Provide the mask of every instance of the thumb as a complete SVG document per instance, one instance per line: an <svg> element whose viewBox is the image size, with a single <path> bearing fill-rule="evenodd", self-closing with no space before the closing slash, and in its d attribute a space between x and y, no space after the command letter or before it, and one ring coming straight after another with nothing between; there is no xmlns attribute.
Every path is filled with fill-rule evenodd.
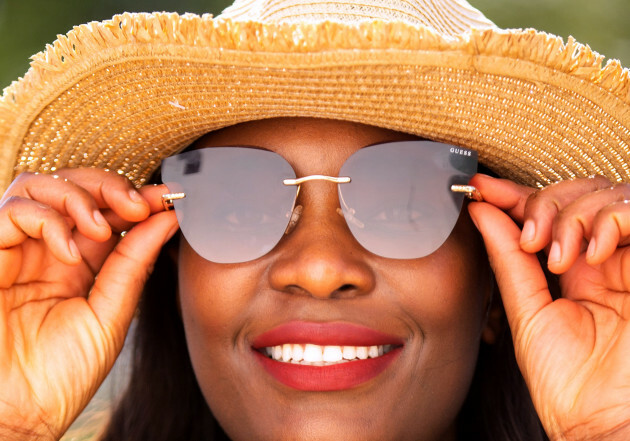
<svg viewBox="0 0 630 441"><path fill-rule="evenodd" d="M511 218L498 208L488 203L469 203L469 212L473 221L483 237L491 265L495 274L506 312L509 324L515 338L523 328L527 326L540 310L553 301L551 296L544 273L535 254L531 254L522 250L519 243L521 231Z"/></svg>
<svg viewBox="0 0 630 441"><path fill-rule="evenodd" d="M485 201L499 208L509 214L510 217L520 223L524 221L524 214L525 208L528 198L536 189L521 185L509 180L497 178L482 174L477 174L471 179L470 184L476 187L481 193Z"/></svg>
<svg viewBox="0 0 630 441"><path fill-rule="evenodd" d="M175 233L179 229L174 212L161 212L134 226L118 244L107 258L100 271L88 299L89 304L100 323L103 329L118 348L122 347L127 330L133 316L143 288L162 247Z"/></svg>

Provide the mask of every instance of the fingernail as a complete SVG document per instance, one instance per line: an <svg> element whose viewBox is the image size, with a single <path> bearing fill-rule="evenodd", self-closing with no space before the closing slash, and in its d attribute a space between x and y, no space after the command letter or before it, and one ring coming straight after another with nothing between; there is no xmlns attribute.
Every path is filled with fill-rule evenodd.
<svg viewBox="0 0 630 441"><path fill-rule="evenodd" d="M523 227L521 237L521 241L522 243L531 242L534 240L536 232L536 228L535 223L532 219L527 219L524 224Z"/></svg>
<svg viewBox="0 0 630 441"><path fill-rule="evenodd" d="M108 226L108 224L106 220L100 211L101 210L96 209L93 213L93 218L96 224L100 226Z"/></svg>
<svg viewBox="0 0 630 441"><path fill-rule="evenodd" d="M134 189L130 189L128 193L131 200L135 203L143 203L144 205L145 201L144 198L141 196L139 192Z"/></svg>
<svg viewBox="0 0 630 441"><path fill-rule="evenodd" d="M559 243L555 241L554 241L551 246L548 258L548 263L559 263L561 260L561 248Z"/></svg>
<svg viewBox="0 0 630 441"><path fill-rule="evenodd" d="M587 260L589 260L593 258L596 254L597 244L595 238L591 238L587 249L586 256Z"/></svg>
<svg viewBox="0 0 630 441"><path fill-rule="evenodd" d="M73 239L70 239L68 243L69 250L72 257L76 259L80 259L81 255L78 247L76 243Z"/></svg>

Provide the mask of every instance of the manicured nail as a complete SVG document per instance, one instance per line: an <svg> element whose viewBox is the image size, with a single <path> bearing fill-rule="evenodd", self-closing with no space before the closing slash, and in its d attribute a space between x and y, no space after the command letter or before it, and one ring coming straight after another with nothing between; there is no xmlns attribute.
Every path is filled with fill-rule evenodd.
<svg viewBox="0 0 630 441"><path fill-rule="evenodd" d="M521 237L521 242L524 243L531 242L534 240L536 232L536 228L535 223L532 219L527 219L524 224L523 227Z"/></svg>
<svg viewBox="0 0 630 441"><path fill-rule="evenodd" d="M80 259L81 255L78 247L76 243L73 239L70 239L68 243L69 250L72 257L76 259Z"/></svg>
<svg viewBox="0 0 630 441"><path fill-rule="evenodd" d="M144 199L140 194L139 192L134 189L130 189L128 193L131 200L136 203L145 203Z"/></svg>
<svg viewBox="0 0 630 441"><path fill-rule="evenodd" d="M595 239L593 236L590 241L587 249L586 256L587 260L589 260L593 258L596 254L597 248L597 244Z"/></svg>
<svg viewBox="0 0 630 441"><path fill-rule="evenodd" d="M96 224L100 226L108 226L108 224L106 220L100 211L101 210L96 209L93 213L93 218Z"/></svg>
<svg viewBox="0 0 630 441"><path fill-rule="evenodd" d="M548 263L558 263L560 262L562 257L561 254L561 248L559 243L558 242L554 241L551 246L548 258Z"/></svg>

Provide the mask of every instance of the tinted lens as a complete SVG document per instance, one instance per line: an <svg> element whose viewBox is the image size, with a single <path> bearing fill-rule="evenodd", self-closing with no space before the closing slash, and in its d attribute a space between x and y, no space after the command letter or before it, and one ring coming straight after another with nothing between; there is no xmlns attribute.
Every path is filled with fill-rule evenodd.
<svg viewBox="0 0 630 441"><path fill-rule="evenodd" d="M437 250L446 240L452 231L460 213L464 196L460 193L453 193L449 188L454 184L467 184L477 168L477 155L474 151L429 141L409 141L376 145L359 150L348 159L341 169L339 175L352 177L351 183L339 185L340 203L351 232L362 246L373 253L387 258L408 259L427 256Z"/></svg>
<svg viewBox="0 0 630 441"><path fill-rule="evenodd" d="M183 199L174 201L174 206L181 230L192 248L205 259L219 263L236 263L256 259L269 252L282 237L288 223L296 189L283 185L283 179L296 177L293 169L281 156L265 150L235 147L214 147L190 151L165 159L162 164L162 178L171 193L182 192L187 196Z"/></svg>

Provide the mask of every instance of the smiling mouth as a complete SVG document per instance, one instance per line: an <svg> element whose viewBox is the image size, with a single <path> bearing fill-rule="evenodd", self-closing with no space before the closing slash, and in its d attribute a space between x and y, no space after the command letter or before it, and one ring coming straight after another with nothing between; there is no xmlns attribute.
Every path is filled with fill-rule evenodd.
<svg viewBox="0 0 630 441"><path fill-rule="evenodd" d="M310 366L328 366L360 360L374 359L383 356L396 347L392 345L352 346L345 346L306 344L283 344L261 348L260 352L275 361Z"/></svg>
<svg viewBox="0 0 630 441"><path fill-rule="evenodd" d="M254 338L251 345L252 353L265 371L274 379L285 386L302 391L337 391L350 389L376 379L381 373L401 355L405 341L401 337L385 333L362 325L340 322L317 322L291 321L279 325Z"/></svg>

